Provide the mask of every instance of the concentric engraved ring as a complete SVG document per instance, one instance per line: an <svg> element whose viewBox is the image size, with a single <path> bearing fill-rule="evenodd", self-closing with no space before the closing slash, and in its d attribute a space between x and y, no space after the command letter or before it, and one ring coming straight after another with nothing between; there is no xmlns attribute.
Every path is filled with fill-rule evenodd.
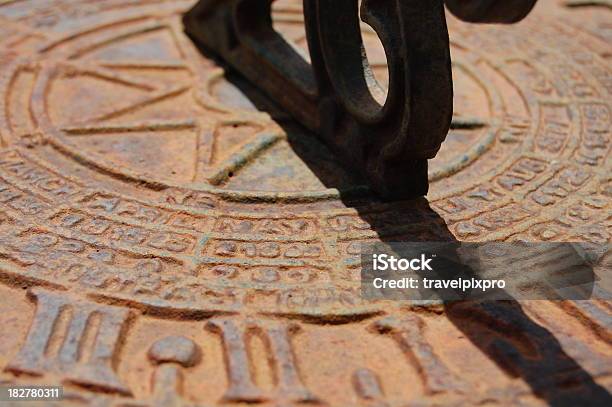
<svg viewBox="0 0 612 407"><path fill-rule="evenodd" d="M105 47L120 47L122 42L153 33L175 29L175 25L139 21L133 25L128 21L119 32L104 25L100 30L88 29L86 42L73 35L69 40L43 47L47 58L55 62L40 64L32 63L32 70L36 72L37 82L33 89L31 109L42 132L57 149L114 176L145 183L157 188L167 185L190 188L219 194L240 196L240 191L232 188L227 175L234 176L285 137L282 131L262 113L232 110L209 93L220 72L195 66L202 62L183 58L165 61L141 61L139 66L127 60L88 60L86 55L96 52L105 56ZM459 137L475 139L472 143L454 142L452 134L440 158L434 161L430 177L434 181L447 177L468 166L492 146L499 131L497 119L482 119L458 116L454 122L454 130L465 133ZM145 138L147 133L167 134L169 140L174 137L195 138L182 146L185 150L192 146L196 156L188 160L194 163L176 169L177 160L186 160L182 151L173 151L163 144L158 147L162 155L149 159L141 157L142 149L121 145L122 161L117 162L115 157L109 161L108 153L113 153L113 149L104 149L104 138L115 141L123 135L135 144L143 143L132 135L138 134ZM62 106L63 111L79 112L69 104L77 102L82 105L84 101L76 98L60 102L65 93L85 92L84 97L98 96L98 87L115 86L116 97L127 98L126 92L145 93L122 106L120 100L107 102L114 107L91 117L61 117L62 112L48 113L48 106ZM165 121L148 118L123 122L121 118L165 100L183 98L187 104L190 96L195 96L194 107L199 105L222 116L213 123L203 122L198 118L205 115L205 111L190 108ZM470 86L479 88L491 109L490 117L501 116L500 98L495 88L483 78L479 78L474 68L466 61L457 60L456 65L458 74L475 83ZM256 134L241 144L227 145L233 153L220 160L213 156L216 140L224 126L246 126ZM139 68L157 70L162 74L170 72L175 82L172 86L163 82L159 75L157 85L128 73ZM306 195L284 191L288 198L318 199L338 196L334 190L321 188ZM61 87L64 93L55 100L51 88L58 82L68 82L75 84ZM165 173L158 168L142 170L140 163L161 165L160 160L170 163ZM79 83L85 79L97 79L92 89L81 89ZM183 81L176 81L176 71L189 72L190 77ZM179 52L193 57L193 50ZM248 196L255 199L262 191ZM373 66L380 66L381 62L374 62ZM192 135L180 134L191 131ZM185 174L191 168L191 173Z"/></svg>
<svg viewBox="0 0 612 407"><path fill-rule="evenodd" d="M109 230L92 235L89 244L113 246L145 256L155 255L186 267L198 287L253 288L254 282L267 280L270 290L287 287L276 267L315 267L330 273L331 279L315 279L321 287L345 285L343 268L353 262L355 244L378 235L402 236L414 228L408 222L428 222L427 216L403 214L408 223L380 227L376 216L394 218L415 204L398 203L374 208L370 227L357 218L355 209L344 209L338 198L365 196L366 190L333 162L333 158L313 138L295 126L285 130L259 110L222 76L222 71L196 51L179 30L177 15L143 14L68 33L39 46L39 52L17 59L4 73L3 92L7 96L5 141L28 148L11 160L32 160L41 172L66 165L65 155L75 162L62 169L73 175L59 177L87 187L48 216L51 223L71 237L107 222ZM578 145L563 144L554 152L554 143L542 140L553 125L553 136L565 128L576 132L574 121L586 106L546 77L549 70L520 51L512 54L515 46L536 47L527 40L513 40L505 29L491 28L502 44L507 41L507 51L488 49L490 43L472 45L486 37L472 38L469 32L452 20L457 112L451 133L439 157L432 163L433 207L449 219L453 233L466 239L516 235L513 224L537 225L539 203L556 199L539 197L528 191L562 176L573 189L588 186L586 171L555 160L569 157ZM298 9L276 9L278 29L297 44L304 44ZM384 84L384 60L371 31L364 31L371 64ZM243 282L231 268L234 261L252 268L250 282ZM269 234L257 232L257 223L278 223ZM289 204L287 213L271 215L279 203ZM535 195L520 209L514 197ZM229 222L230 239L222 226L224 217L235 219ZM111 239L120 235L126 239L126 246ZM291 275L302 276L312 274L300 269ZM296 280L295 287L315 280ZM189 279L183 275L177 285L185 285ZM311 229L305 236L300 225ZM271 107L272 116L283 117Z"/></svg>
<svg viewBox="0 0 612 407"><path fill-rule="evenodd" d="M602 300L441 305L362 301L359 290L360 248L363 242L459 239L467 241L510 240L610 242L610 148L611 98L607 6L592 8L579 1L543 0L526 21L514 27L464 25L449 17L456 88L454 125L445 145L431 165L432 190L427 200L380 203L311 136L247 84L195 49L182 33L179 16L193 5L191 1L142 0L68 1L0 0L0 325L0 382L12 384L63 384L68 402L83 405L257 404L262 405L405 405L558 404L610 396L609 303ZM274 2L275 28L300 47L305 45L299 0ZM386 64L373 32L364 27L368 57L379 81L385 85Z"/></svg>

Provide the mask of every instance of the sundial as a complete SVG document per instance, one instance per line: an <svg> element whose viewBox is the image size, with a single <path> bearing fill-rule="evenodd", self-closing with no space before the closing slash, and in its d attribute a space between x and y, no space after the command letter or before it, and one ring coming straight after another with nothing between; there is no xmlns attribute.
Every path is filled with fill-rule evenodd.
<svg viewBox="0 0 612 407"><path fill-rule="evenodd" d="M429 192L422 198L387 200L280 104L213 54L197 47L185 33L182 18L195 1L127 0L0 1L0 382L4 385L64 385L64 404L105 406L262 405L402 406L407 405L579 405L584 399L603 406L610 398L610 303L603 300L425 304L362 300L359 286L360 244L377 241L577 241L604 244L610 242L610 108L610 3L605 1L540 0L528 17L516 25L474 25L446 13L454 87L454 110L448 135L428 167ZM299 55L308 56L301 1L279 0L272 3L272 26ZM389 75L384 49L376 32L364 23L359 27L380 100L386 98Z"/></svg>

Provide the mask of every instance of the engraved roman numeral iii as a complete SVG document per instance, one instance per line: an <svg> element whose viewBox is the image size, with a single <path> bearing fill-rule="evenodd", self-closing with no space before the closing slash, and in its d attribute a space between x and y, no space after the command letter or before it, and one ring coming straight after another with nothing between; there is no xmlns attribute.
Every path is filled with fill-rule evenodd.
<svg viewBox="0 0 612 407"><path fill-rule="evenodd" d="M28 295L36 304L36 312L25 342L17 355L6 368L10 371L38 375L49 373L61 375L63 381L111 392L131 395L130 391L120 380L114 370L118 355L119 346L130 316L129 310L117 307L100 305L81 300L73 300L64 293L56 294L36 288L29 291Z"/></svg>

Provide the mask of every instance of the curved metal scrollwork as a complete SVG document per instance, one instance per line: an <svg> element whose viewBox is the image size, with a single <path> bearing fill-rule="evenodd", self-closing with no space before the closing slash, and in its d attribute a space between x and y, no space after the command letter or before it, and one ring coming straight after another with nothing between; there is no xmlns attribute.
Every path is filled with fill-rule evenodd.
<svg viewBox="0 0 612 407"><path fill-rule="evenodd" d="M451 125L453 93L449 42L443 0L361 0L361 11L358 0L304 0L305 23L310 55L310 64L273 29L270 12L272 0L201 0L184 17L186 32L200 45L218 55L263 90L304 125L320 136L345 164L358 171L367 179L372 189L386 199L409 198L426 194L428 189L427 160L435 157ZM389 68L389 89L385 99L369 68L362 41L360 26L361 19L377 32L384 47ZM493 3L502 4L506 2L532 6L536 0L447 0L452 11L461 18L476 21L498 21L489 6ZM523 11L513 15L506 22L519 18Z"/></svg>
<svg viewBox="0 0 612 407"><path fill-rule="evenodd" d="M457 17L465 21L479 23L514 23L519 21L526 17L533 8L538 0L445 0L448 9Z"/></svg>

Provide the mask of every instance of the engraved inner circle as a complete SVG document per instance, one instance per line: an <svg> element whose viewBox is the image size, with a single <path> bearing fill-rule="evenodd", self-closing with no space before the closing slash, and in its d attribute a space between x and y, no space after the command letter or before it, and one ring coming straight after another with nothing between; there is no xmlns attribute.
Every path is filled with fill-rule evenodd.
<svg viewBox="0 0 612 407"><path fill-rule="evenodd" d="M257 191L277 191L299 193L303 191L323 191L327 189L317 175L320 170L336 179L333 188L353 188L361 184L335 162L334 157L311 135L296 126L282 128L255 102L247 97L210 61L199 55L180 30L175 20L126 22L120 30L104 28L49 46L36 70L36 84L32 94L32 111L51 142L58 150L107 173L129 179L161 185L183 186L198 190ZM437 158L431 161L430 178L434 182L453 175L470 165L493 146L500 125L492 117L500 117L501 107L496 87L478 74L478 70L458 50L453 67L456 85L456 112L450 134ZM364 24L364 40L372 68L384 87L387 73L384 51L375 33ZM275 27L298 47L305 45L302 22L281 9L275 12Z"/></svg>

